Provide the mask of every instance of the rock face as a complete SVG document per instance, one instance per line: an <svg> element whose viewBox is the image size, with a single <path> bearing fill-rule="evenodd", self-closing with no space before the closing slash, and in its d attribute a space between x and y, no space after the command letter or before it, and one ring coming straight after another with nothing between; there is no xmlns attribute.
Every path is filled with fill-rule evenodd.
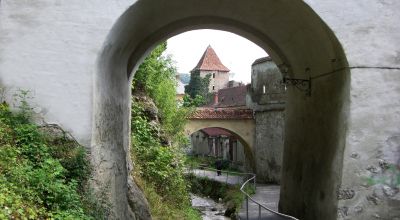
<svg viewBox="0 0 400 220"><path fill-rule="evenodd" d="M163 146L169 146L171 145L171 141L161 128L160 120L159 115L158 116L159 111L156 105L152 99L140 88L139 88L132 91L132 99L140 105L143 109L144 114L147 119L149 120L149 124L152 128L153 134L160 142Z"/></svg>
<svg viewBox="0 0 400 220"><path fill-rule="evenodd" d="M130 175L128 178L128 200L131 210L133 210L135 218L139 220L148 220L152 219L148 202L147 201L142 192L134 182L132 177Z"/></svg>

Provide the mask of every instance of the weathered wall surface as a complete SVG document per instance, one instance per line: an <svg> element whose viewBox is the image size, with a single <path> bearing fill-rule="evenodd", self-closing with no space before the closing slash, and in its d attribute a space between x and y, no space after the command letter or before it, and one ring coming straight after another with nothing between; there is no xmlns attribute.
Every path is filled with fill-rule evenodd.
<svg viewBox="0 0 400 220"><path fill-rule="evenodd" d="M280 183L281 179L282 160L284 145L284 118L285 94L284 87L281 85L282 75L277 67L270 58L262 58L255 61L252 66L251 85L247 100L247 104L255 113L256 134L255 137L254 152L256 163L257 181L263 183Z"/></svg>
<svg viewBox="0 0 400 220"><path fill-rule="evenodd" d="M221 89L225 88L228 86L229 78L229 73L225 72L215 71L209 71L203 70L201 71L200 72L200 76L203 78L209 74L211 75L209 87L209 92L216 92ZM215 78L213 78L213 74L215 74ZM214 90L213 88L214 85Z"/></svg>
<svg viewBox="0 0 400 220"><path fill-rule="evenodd" d="M108 33L116 20L132 2L128 0L91 0L83 1L77 0L65 1L37 0L33 1L17 0L2 0L0 4L0 84L10 89L8 98L10 102L16 89L30 90L34 98L32 102L36 112L43 116L46 122L59 124L65 129L71 132L85 147L90 145L91 132L93 76L95 72L96 60Z"/></svg>
<svg viewBox="0 0 400 220"><path fill-rule="evenodd" d="M349 116L346 145L344 154L343 173L341 188L338 192L339 206L339 219L400 219L400 195L399 191L400 163L400 44L400 14L398 10L400 2L395 0L369 1L326 1L322 2L307 0L311 7L315 10L334 32L344 48L351 69L351 82Z"/></svg>
<svg viewBox="0 0 400 220"><path fill-rule="evenodd" d="M204 134L204 133L200 131L197 131L190 135L190 142L192 153L197 155L206 156L212 153L210 147L209 148L209 143L208 136Z"/></svg>
<svg viewBox="0 0 400 220"><path fill-rule="evenodd" d="M255 112L256 129L255 148L254 153L256 161L257 179L258 182L267 183L280 183L280 179L282 166L282 158L284 142L284 114L283 109L279 110L273 110L262 112Z"/></svg>
<svg viewBox="0 0 400 220"><path fill-rule="evenodd" d="M33 98L30 102L36 112L48 123L55 123L67 130L82 144L89 149L91 147L93 107L93 87L96 70L96 63L110 29L118 18L133 2L129 0L73 0L69 1L37 0L33 1L19 0L2 0L0 4L0 86L8 88L7 102L12 102L12 95L19 89L31 91ZM114 209L115 218L136 219L149 219L149 212L144 198L139 189L127 175L129 170L125 161L126 149L121 149L122 142L128 143L119 125L115 127L107 123L102 126L111 128L115 132L120 132L120 139L112 141L113 147L109 145L104 147L114 152L118 152L119 159L110 153L91 151L92 155L102 161L109 160L95 167L95 175L98 180L108 175L108 177L103 179L105 184L97 184L96 186L103 189L109 187L110 204L115 204L118 200L120 205ZM122 109L115 108L111 110L115 115L122 116ZM129 115L129 104L125 103L125 115ZM103 133L102 137L108 137L111 132ZM115 120L116 124L123 120ZM110 168L116 169L109 173ZM127 126L123 132L128 132Z"/></svg>
<svg viewBox="0 0 400 220"><path fill-rule="evenodd" d="M345 219L400 219L400 178L400 99L397 95L400 91L400 70L386 70L368 69L366 70L353 70L350 117L349 130L344 159L344 169L342 182L342 186L338 194L340 201L339 216ZM372 79L367 81L365 78Z"/></svg>

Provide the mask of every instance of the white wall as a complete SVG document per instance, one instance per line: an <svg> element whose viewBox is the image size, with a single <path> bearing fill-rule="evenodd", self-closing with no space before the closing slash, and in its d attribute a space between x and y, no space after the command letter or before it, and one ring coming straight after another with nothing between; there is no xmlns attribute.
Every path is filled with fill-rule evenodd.
<svg viewBox="0 0 400 220"><path fill-rule="evenodd" d="M333 30L344 48L349 62L349 66L353 68L351 75L350 103L348 129L344 159L343 174L339 205L339 217L345 219L391 219L400 218L400 194L392 192L399 192L399 185L389 183L391 179L396 178L400 175L400 42L399 8L400 1L394 0L385 0L379 1L367 0L361 1L331 0L327 1L307 0L310 5ZM394 174L381 164L389 164L398 168ZM367 184L370 180L373 184Z"/></svg>
<svg viewBox="0 0 400 220"><path fill-rule="evenodd" d="M44 117L45 122L59 124L65 129L71 132L82 144L89 146L91 134L92 94L93 75L96 67L95 63L107 35L113 24L132 2L128 0L36 0L32 1L24 0L2 0L0 4L0 85L10 89L8 101L12 99L12 95L17 89L30 90L34 97L32 105L36 107L36 111Z"/></svg>

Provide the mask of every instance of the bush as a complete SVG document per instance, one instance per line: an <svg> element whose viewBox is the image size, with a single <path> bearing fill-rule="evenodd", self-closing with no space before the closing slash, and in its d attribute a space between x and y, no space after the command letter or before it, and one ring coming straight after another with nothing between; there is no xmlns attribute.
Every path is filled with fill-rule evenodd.
<svg viewBox="0 0 400 220"><path fill-rule="evenodd" d="M181 147L187 143L187 138L183 133L187 115L190 110L178 107L176 100L176 84L175 77L176 71L168 57L162 56L163 51L167 48L165 43L159 46L147 57L134 76L133 85L133 90L135 95L149 96L154 102L158 110L153 112L158 112L157 118L150 122L150 117L146 112L148 105L137 98L132 100L131 124L132 138L131 156L135 163L135 169L133 175L137 183L143 190L149 202L152 209L152 214L155 219L199 219L198 213L191 208L187 183L184 177L184 157Z"/></svg>
<svg viewBox="0 0 400 220"><path fill-rule="evenodd" d="M179 206L184 206L188 205L189 199L186 183L183 174L183 155L177 147L171 146L162 146L153 129L149 124L147 119L141 111L140 103L133 102L132 111L134 113L132 116L132 153L137 165L138 174L148 182L152 183L157 190L157 192L167 198L170 202L175 203Z"/></svg>
<svg viewBox="0 0 400 220"><path fill-rule="evenodd" d="M78 192L83 192L83 187L89 175L89 167L84 149L76 143L74 143L66 139L55 141L41 132L37 126L29 122L31 114L26 112L29 109L25 101L23 112L12 113L7 104L0 104L0 219L45 219L49 218L58 219L95 219L91 216L87 215L83 207L91 205L88 203L84 204L83 195Z"/></svg>

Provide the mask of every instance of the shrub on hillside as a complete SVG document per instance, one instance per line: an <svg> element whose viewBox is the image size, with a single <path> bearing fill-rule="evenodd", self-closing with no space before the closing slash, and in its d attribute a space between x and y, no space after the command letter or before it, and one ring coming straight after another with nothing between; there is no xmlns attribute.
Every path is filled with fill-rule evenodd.
<svg viewBox="0 0 400 220"><path fill-rule="evenodd" d="M76 143L64 137L64 139L55 139L51 135L43 133L37 126L30 122L30 115L25 112L21 111L15 113L11 112L8 105L4 103L0 105L0 219L94 219L102 216L100 212L95 215L88 215L89 210L96 206L96 202L83 197L83 188L90 172L89 167L84 149Z"/></svg>

